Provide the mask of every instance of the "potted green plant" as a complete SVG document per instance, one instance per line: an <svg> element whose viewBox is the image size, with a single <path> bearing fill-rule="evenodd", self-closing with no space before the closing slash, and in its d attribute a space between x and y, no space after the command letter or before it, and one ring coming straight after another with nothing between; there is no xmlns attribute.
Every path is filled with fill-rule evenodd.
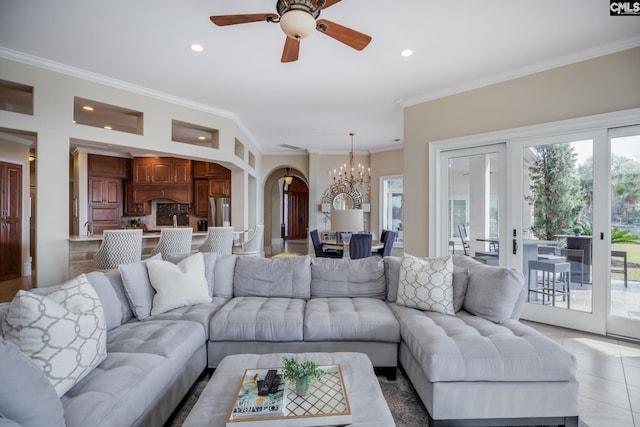
<svg viewBox="0 0 640 427"><path fill-rule="evenodd" d="M315 362L308 360L303 362L299 362L294 358L283 357L283 362L284 366L283 371L283 377L288 383L294 385L294 391L299 395L303 397L308 396L311 385L322 378L324 371Z"/></svg>

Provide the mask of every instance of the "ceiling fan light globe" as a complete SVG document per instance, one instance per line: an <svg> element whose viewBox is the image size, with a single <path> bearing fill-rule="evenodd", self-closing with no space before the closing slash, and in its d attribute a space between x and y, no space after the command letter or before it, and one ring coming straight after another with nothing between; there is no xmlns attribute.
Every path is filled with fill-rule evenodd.
<svg viewBox="0 0 640 427"><path fill-rule="evenodd" d="M302 39L307 37L316 29L316 22L314 17L310 14L301 10L290 10L282 15L280 19L280 26L284 33L288 36L295 39Z"/></svg>

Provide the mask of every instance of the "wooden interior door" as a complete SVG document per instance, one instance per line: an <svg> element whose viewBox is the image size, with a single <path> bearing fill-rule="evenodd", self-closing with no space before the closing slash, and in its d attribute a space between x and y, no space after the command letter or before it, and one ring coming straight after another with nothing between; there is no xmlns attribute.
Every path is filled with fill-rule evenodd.
<svg viewBox="0 0 640 427"><path fill-rule="evenodd" d="M287 200L287 232L286 239L304 239L307 237L308 229L309 195L308 188L305 182L299 178L295 177L292 182L285 191L285 200Z"/></svg>
<svg viewBox="0 0 640 427"><path fill-rule="evenodd" d="M22 220L22 165L0 162L0 280L7 280L17 278L21 276L22 266L22 234L21 230Z"/></svg>

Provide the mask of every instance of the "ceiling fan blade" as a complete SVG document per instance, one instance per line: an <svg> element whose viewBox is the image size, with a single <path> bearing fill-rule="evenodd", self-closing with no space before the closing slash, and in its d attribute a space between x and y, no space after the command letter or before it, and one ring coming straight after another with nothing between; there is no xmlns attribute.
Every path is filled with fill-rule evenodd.
<svg viewBox="0 0 640 427"><path fill-rule="evenodd" d="M300 39L295 39L287 36L285 43L281 60L282 63L290 62L298 61L300 43Z"/></svg>
<svg viewBox="0 0 640 427"><path fill-rule="evenodd" d="M325 9L330 7L341 1L342 0L325 0L325 3L321 6L320 10Z"/></svg>
<svg viewBox="0 0 640 427"><path fill-rule="evenodd" d="M316 29L337 40L357 50L361 50L365 48L373 38L367 35L324 19L318 19L316 22Z"/></svg>
<svg viewBox="0 0 640 427"><path fill-rule="evenodd" d="M247 23L265 21L269 22L280 17L276 14L270 13L263 13L259 14L242 14L230 15L210 16L210 20L215 24L219 26L223 26Z"/></svg>

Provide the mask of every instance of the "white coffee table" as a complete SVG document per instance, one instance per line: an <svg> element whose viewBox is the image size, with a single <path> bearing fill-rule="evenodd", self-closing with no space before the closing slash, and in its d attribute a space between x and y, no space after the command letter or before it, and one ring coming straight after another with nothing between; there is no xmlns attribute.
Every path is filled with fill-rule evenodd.
<svg viewBox="0 0 640 427"><path fill-rule="evenodd" d="M301 353L294 356L299 360L312 360L321 365L339 364L341 367L352 413L352 426L363 427L390 427L395 425L393 418L384 398L369 358L363 353L343 352L341 353ZM227 356L219 364L196 404L184 422L183 427L224 427L230 409L234 402L236 392L245 370L249 368L276 367L282 365L282 356L292 356L289 352L263 355L246 354ZM251 427L252 422L247 422L246 426ZM238 423L239 427L246 423Z"/></svg>

